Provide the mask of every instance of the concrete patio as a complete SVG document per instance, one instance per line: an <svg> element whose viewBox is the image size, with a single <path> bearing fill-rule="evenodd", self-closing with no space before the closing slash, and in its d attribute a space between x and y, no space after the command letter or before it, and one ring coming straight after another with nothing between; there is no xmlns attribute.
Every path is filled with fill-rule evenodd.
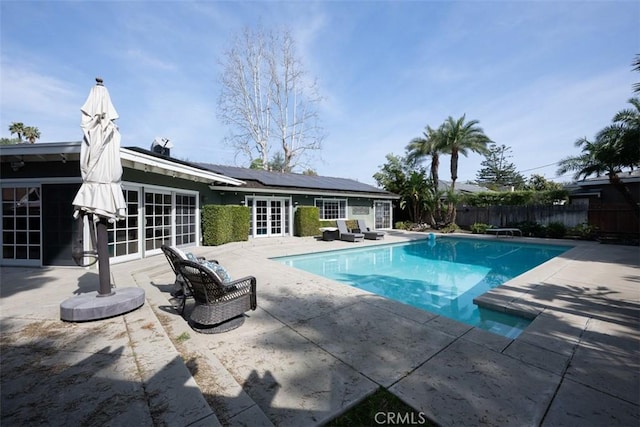
<svg viewBox="0 0 640 427"><path fill-rule="evenodd" d="M109 425L252 425L306 426L323 424L383 386L440 425L589 426L636 425L640 416L640 259L637 247L604 245L593 242L573 242L577 247L477 299L479 305L536 317L533 322L515 341L289 267L268 258L318 251L384 244L426 237L424 233L389 232L384 240L353 243L299 238L257 239L215 247L194 248L193 253L219 260L234 276L255 275L258 282L258 307L240 328L221 335L197 335L171 306L169 292L175 279L163 255L111 266L115 287L139 286L146 291L146 304L136 311L112 319L86 323L66 323L59 320L59 303L74 294L98 289L97 271L77 268L2 268L1 306L2 330L2 425L104 424ZM532 242L540 239L512 239Z"/></svg>

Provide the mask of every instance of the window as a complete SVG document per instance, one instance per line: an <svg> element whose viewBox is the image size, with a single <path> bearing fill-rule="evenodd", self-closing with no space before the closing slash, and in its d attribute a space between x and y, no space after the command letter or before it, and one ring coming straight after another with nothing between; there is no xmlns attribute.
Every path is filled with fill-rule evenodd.
<svg viewBox="0 0 640 427"><path fill-rule="evenodd" d="M347 219L347 203L345 199L315 199L315 206L318 207L320 220L324 220Z"/></svg>
<svg viewBox="0 0 640 427"><path fill-rule="evenodd" d="M137 254L139 250L138 221L139 193L138 189L123 189L123 193L127 206L127 210L125 218L109 225L109 253L110 257Z"/></svg>
<svg viewBox="0 0 640 427"><path fill-rule="evenodd" d="M170 192L157 192L145 191L145 250L149 251L160 248L164 243L171 244L172 208L172 197Z"/></svg>
<svg viewBox="0 0 640 427"><path fill-rule="evenodd" d="M2 192L2 259L7 260L28 260L40 263L41 244L40 240L41 216L40 187L3 187Z"/></svg>
<svg viewBox="0 0 640 427"><path fill-rule="evenodd" d="M192 195L176 194L176 244L178 246L196 243L196 196Z"/></svg>

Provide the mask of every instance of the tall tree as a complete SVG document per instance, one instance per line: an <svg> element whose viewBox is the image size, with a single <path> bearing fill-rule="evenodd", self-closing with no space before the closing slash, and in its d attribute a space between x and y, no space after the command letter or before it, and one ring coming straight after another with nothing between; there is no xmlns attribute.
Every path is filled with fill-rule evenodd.
<svg viewBox="0 0 640 427"><path fill-rule="evenodd" d="M490 144L484 160L480 163L483 167L477 174L477 182L491 189L496 190L502 187L512 186L519 190L524 186L525 180L523 176L517 171L515 165L508 160L512 157L510 154L511 148L504 145Z"/></svg>
<svg viewBox="0 0 640 427"><path fill-rule="evenodd" d="M524 189L536 191L560 190L563 188L562 184L552 181L548 180L542 175L536 174L532 174L528 180L528 181Z"/></svg>
<svg viewBox="0 0 640 427"><path fill-rule="evenodd" d="M23 123L21 122L12 122L9 128L11 135L16 134L18 138L20 143L22 142L22 137L24 133L24 129L25 127Z"/></svg>
<svg viewBox="0 0 640 427"><path fill-rule="evenodd" d="M432 225L437 224L434 215L437 210L437 203L442 195L429 179L425 168L417 165L410 159L389 154L386 157L387 161L373 177L377 181L378 185L386 190L400 195L400 208L407 213L412 222L418 223L428 222Z"/></svg>
<svg viewBox="0 0 640 427"><path fill-rule="evenodd" d="M464 115L457 120L450 116L442 125L439 131L443 140L442 143L445 150L451 157L450 169L451 175L451 187L455 190L455 183L458 177L458 170L459 154L467 156L469 152L474 152L480 154L486 154L488 151L487 144L492 142L484 133L483 129L478 126L479 120L471 120L465 123L466 115Z"/></svg>
<svg viewBox="0 0 640 427"><path fill-rule="evenodd" d="M423 136L412 139L406 148L408 154L407 157L409 160L418 162L427 157L431 158L430 167L430 173L432 181L435 183L439 183L439 157L445 147L443 143L442 134L437 130L435 130L429 126L426 126Z"/></svg>
<svg viewBox="0 0 640 427"><path fill-rule="evenodd" d="M246 156L251 163L255 158L261 159L263 168L268 168L270 152L275 145L283 155L282 170L289 171L304 163L313 152L320 149L325 135L319 123L318 109L321 98L318 94L316 82L308 78L296 53L294 39L288 31L277 32L246 29L235 40L231 49L226 52L221 77L222 89L218 102L218 116L231 129L227 140L236 150L236 155Z"/></svg>
<svg viewBox="0 0 640 427"><path fill-rule="evenodd" d="M23 134L26 139L32 144L34 144L35 143L37 139L39 139L41 135L39 130L37 127L29 126L24 128Z"/></svg>
<svg viewBox="0 0 640 427"><path fill-rule="evenodd" d="M407 154L407 159L412 162L419 162L423 159L429 157L430 159L430 171L431 181L435 191L437 192L439 187L439 157L444 148L443 140L441 132L430 127L426 126L423 136L412 139L406 148ZM441 199L437 197L433 201L434 205L431 224L434 224L440 221L441 203Z"/></svg>
<svg viewBox="0 0 640 427"><path fill-rule="evenodd" d="M632 208L635 215L640 218L640 205L629 189L620 178L620 174L627 169L631 170L640 167L640 110L640 100L636 97L628 101L632 104L633 108L622 110L614 116L612 124L606 127L596 134L595 138L592 142L586 138L580 138L574 144L582 150L581 154L574 156L570 156L560 161L557 174L562 175L570 171L575 171L574 179L586 178L593 175L598 176L607 175L611 184L621 193L625 200Z"/></svg>
<svg viewBox="0 0 640 427"><path fill-rule="evenodd" d="M450 116L441 126L438 131L440 135L444 149L451 157L450 163L451 181L450 191L455 193L455 184L458 177L458 163L460 154L467 156L469 152L473 152L483 154L487 153L487 144L492 142L484 133L483 129L478 126L479 121L473 119L465 123L466 115L464 115L457 120ZM448 223L455 221L456 213L456 206L449 202L449 216Z"/></svg>

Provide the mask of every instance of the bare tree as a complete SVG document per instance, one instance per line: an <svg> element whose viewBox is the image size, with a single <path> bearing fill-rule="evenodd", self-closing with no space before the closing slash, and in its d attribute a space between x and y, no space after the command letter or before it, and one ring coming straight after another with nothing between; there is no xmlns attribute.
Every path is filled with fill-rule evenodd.
<svg viewBox="0 0 640 427"><path fill-rule="evenodd" d="M244 155L251 162L258 159L264 169L268 167L272 153L283 155L282 171L290 171L304 162L305 158L311 151L320 149L325 134L319 124L317 108L321 99L318 95L316 81L308 80L300 60L296 56L294 40L288 30L278 33L246 28L235 40L232 48L225 53L221 78L222 88L218 103L218 116L225 124L230 126L230 134L226 139L236 151L236 155Z"/></svg>

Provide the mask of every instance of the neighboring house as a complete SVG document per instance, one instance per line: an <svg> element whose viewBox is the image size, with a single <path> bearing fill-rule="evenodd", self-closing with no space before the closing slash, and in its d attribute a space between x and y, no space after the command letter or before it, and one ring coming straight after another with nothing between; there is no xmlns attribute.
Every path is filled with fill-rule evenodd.
<svg viewBox="0 0 640 427"><path fill-rule="evenodd" d="M455 187L455 192L458 194L468 194L473 193L492 192L494 191L476 184L456 182ZM451 186L451 182L447 181L439 180L438 189L444 193L445 193L449 190ZM445 198L444 194L442 198Z"/></svg>
<svg viewBox="0 0 640 427"><path fill-rule="evenodd" d="M586 179L565 185L565 189L569 191L569 195L570 203L575 204L600 205L605 204L609 205L626 203L620 191L613 186L607 176ZM640 202L640 171L635 171L631 174L626 173L620 174L620 178L630 191L636 202Z"/></svg>
<svg viewBox="0 0 640 427"><path fill-rule="evenodd" d="M569 193L569 203L575 205L584 205L588 207L589 224L597 226L600 231L606 233L621 233L638 234L640 230L638 220L629 204L619 190L610 182L609 178L605 176L586 179L569 184L564 187ZM640 203L640 170L629 173L623 173L619 175L622 182L629 190L632 197L636 203Z"/></svg>
<svg viewBox="0 0 640 427"><path fill-rule="evenodd" d="M123 170L122 186L127 206L127 218L109 227L109 251L114 263L160 253L160 246L165 243L181 246L199 245L201 241L201 207L208 204L244 204L252 208L251 236L262 237L293 235L293 215L296 205L319 206L323 218L367 219L370 224L386 228L392 227L391 204L397 196L374 187L351 180L290 174L277 174L240 168L197 164L178 160L161 154L135 147L120 148ZM19 144L0 146L2 203L1 239L2 253L0 264L28 266L73 265L71 249L75 239L72 201L82 182L79 169L80 142L63 143ZM85 248L90 239L85 235Z"/></svg>

